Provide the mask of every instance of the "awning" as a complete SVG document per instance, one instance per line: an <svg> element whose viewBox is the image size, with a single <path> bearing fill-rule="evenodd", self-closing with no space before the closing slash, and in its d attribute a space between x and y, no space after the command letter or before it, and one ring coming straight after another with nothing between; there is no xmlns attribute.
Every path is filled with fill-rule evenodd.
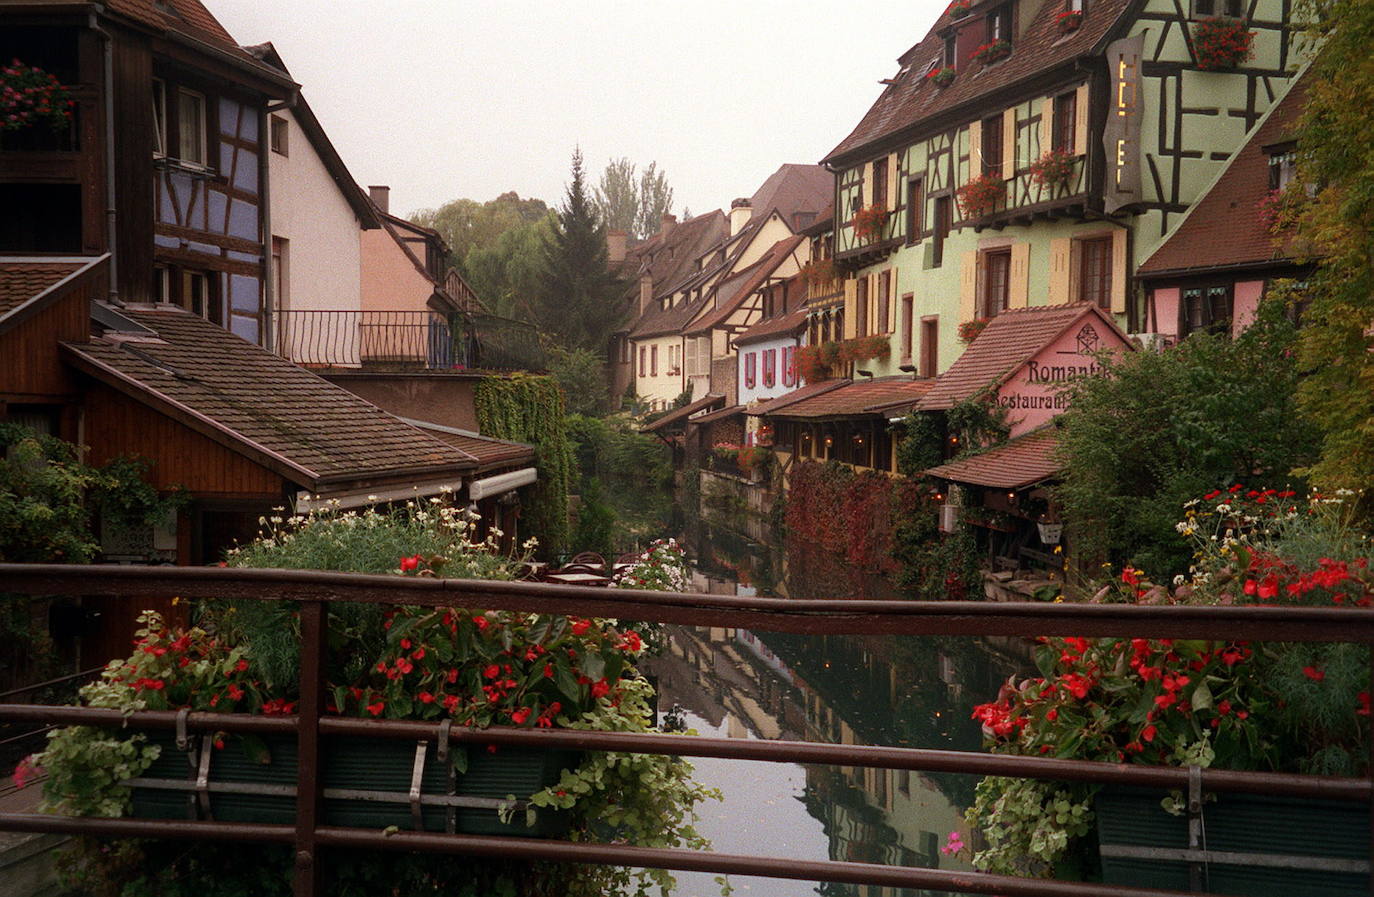
<svg viewBox="0 0 1374 897"><path fill-rule="evenodd" d="M657 419L641 428L641 432L650 432L659 433L676 424L684 423L687 418L694 414L724 403L726 396L715 394L709 394L704 397L672 411Z"/></svg>
<svg viewBox="0 0 1374 897"><path fill-rule="evenodd" d="M1061 467L1055 456L1057 445L1057 429L1051 425L1026 434L980 454L925 470L924 475L957 483L1000 489L1019 489L1057 477Z"/></svg>

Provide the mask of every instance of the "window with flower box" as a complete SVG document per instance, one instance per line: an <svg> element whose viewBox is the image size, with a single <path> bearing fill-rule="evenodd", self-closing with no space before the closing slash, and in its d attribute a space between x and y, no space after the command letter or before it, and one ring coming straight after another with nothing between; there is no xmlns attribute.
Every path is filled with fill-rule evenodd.
<svg viewBox="0 0 1374 897"><path fill-rule="evenodd" d="M1233 286L1230 282L1186 287L1180 293L1180 338L1199 331L1228 334L1231 329L1233 302Z"/></svg>
<svg viewBox="0 0 1374 897"><path fill-rule="evenodd" d="M1012 41L1011 18L1011 4L1007 3L994 9L987 14L987 39L989 43L1000 40Z"/></svg>

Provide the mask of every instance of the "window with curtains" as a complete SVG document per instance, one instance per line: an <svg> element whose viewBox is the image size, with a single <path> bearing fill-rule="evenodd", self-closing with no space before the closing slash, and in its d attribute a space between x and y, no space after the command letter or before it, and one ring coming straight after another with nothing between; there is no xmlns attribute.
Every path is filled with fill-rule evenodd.
<svg viewBox="0 0 1374 897"><path fill-rule="evenodd" d="M1009 293L1009 280L1011 261L1011 248L984 251L982 259L982 281L978 312L979 316L988 318L996 316L1007 308Z"/></svg>
<svg viewBox="0 0 1374 897"><path fill-rule="evenodd" d="M1075 133L1077 112L1076 107L1077 91L1070 91L1055 97L1053 104L1052 137L1052 148L1072 154L1076 151Z"/></svg>
<svg viewBox="0 0 1374 897"><path fill-rule="evenodd" d="M744 382L746 390L755 388L757 379L756 375L758 358L756 352L749 352L744 357Z"/></svg>
<svg viewBox="0 0 1374 897"><path fill-rule="evenodd" d="M1230 332L1233 308L1232 284L1227 283L1196 286L1183 289L1180 298L1180 337L1185 337L1194 332L1202 331L1225 334Z"/></svg>
<svg viewBox="0 0 1374 897"><path fill-rule="evenodd" d="M766 388L773 387L776 383L776 375L777 353L777 349L768 349L762 351L762 385Z"/></svg>

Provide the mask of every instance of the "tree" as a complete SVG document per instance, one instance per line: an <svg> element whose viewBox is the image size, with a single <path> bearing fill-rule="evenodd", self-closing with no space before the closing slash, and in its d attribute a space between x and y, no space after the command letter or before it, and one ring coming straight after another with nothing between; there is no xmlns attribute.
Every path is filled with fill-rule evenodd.
<svg viewBox="0 0 1374 897"><path fill-rule="evenodd" d="M1102 375L1079 379L1069 387L1070 408L1060 417L1060 455L1065 473L1058 491L1079 557L1133 563L1161 582L1188 569L1189 551L1175 530L1186 501L1234 483L1280 488L1293 483L1293 471L1315 458L1318 435L1295 411L1299 372L1292 350L1297 337L1279 302L1262 302L1256 321L1236 339L1198 332L1167 353L1145 351L1101 357Z"/></svg>
<svg viewBox="0 0 1374 897"><path fill-rule="evenodd" d="M1374 482L1374 341L1370 337L1374 313L1374 143L1367 139L1374 101L1374 70L1369 63L1369 47L1374 44L1374 5L1365 0L1306 0L1301 7L1308 21L1308 35L1322 44L1310 71L1307 105L1298 130L1299 173L1302 183L1320 186L1299 221L1299 231L1320 261L1307 287L1300 356L1308 375L1299 392L1301 410L1322 433L1321 457L1308 469L1314 484L1325 491L1341 488L1360 490Z"/></svg>
<svg viewBox="0 0 1374 897"><path fill-rule="evenodd" d="M549 214L549 208L541 199L521 199L515 191L509 191L485 203L466 198L449 201L436 209L423 209L412 213L409 221L438 231L450 247L452 263L466 274L466 259L473 249L490 249L507 232L541 220ZM478 290L479 297L488 298Z"/></svg>
<svg viewBox="0 0 1374 897"><path fill-rule="evenodd" d="M570 414L596 416L604 413L608 402L608 391L603 358L596 353L584 349L568 350L554 348L550 353L550 374L554 377L563 393L566 411Z"/></svg>
<svg viewBox="0 0 1374 897"><path fill-rule="evenodd" d="M541 253L544 242L553 234L553 213L547 213L538 220L521 224L504 232L489 246L473 246L469 251L462 266L469 284L484 303L487 309L495 315L522 320L532 320L532 300L542 272Z"/></svg>
<svg viewBox="0 0 1374 897"><path fill-rule="evenodd" d="M598 186L595 191L597 208L608 229L625 231L632 236L639 236L642 232L639 228L638 218L640 211L640 192L635 179L635 164L625 157L610 160L603 172Z"/></svg>
<svg viewBox="0 0 1374 897"><path fill-rule="evenodd" d="M541 273L532 298L532 321L541 331L566 349L585 349L604 357L610 334L622 323L627 310L620 298L624 287L609 270L605 226L587 189L581 152L577 149L573 154L571 168L572 179L550 235L543 243Z"/></svg>
<svg viewBox="0 0 1374 897"><path fill-rule="evenodd" d="M673 189L668 185L665 173L657 170L656 162L651 162L642 174L639 187L639 207L637 217L637 235L645 239L660 229L663 216L671 213L673 201Z"/></svg>

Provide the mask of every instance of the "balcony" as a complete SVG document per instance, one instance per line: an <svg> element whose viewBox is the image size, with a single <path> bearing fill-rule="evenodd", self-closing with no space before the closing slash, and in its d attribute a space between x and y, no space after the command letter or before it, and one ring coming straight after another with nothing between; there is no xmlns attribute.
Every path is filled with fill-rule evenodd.
<svg viewBox="0 0 1374 897"><path fill-rule="evenodd" d="M527 323L485 315L467 315L430 311L286 310L275 313L275 352L299 364L313 368L336 368L381 371L425 371L478 369L493 370L543 370L547 364L535 330Z"/></svg>

